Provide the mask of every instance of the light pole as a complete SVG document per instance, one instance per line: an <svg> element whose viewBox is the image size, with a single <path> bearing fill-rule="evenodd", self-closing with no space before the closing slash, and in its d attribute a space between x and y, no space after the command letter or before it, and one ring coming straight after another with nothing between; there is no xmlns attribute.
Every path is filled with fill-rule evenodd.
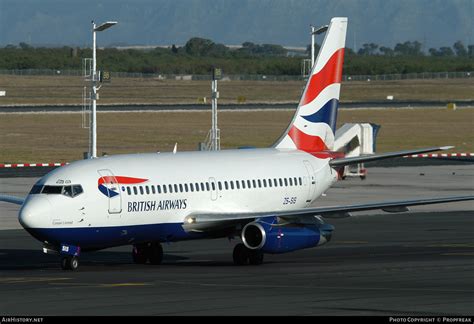
<svg viewBox="0 0 474 324"><path fill-rule="evenodd" d="M310 25L311 29L311 69L312 69L314 64L315 58L315 51L314 47L315 43L315 35L318 35L324 32L328 29L329 26L327 25L320 26L319 28L314 27L316 26Z"/></svg>
<svg viewBox="0 0 474 324"><path fill-rule="evenodd" d="M91 140L90 143L91 147L89 149L90 154L90 158L97 158L97 130L96 109L97 93L98 89L97 84L99 80L96 71L96 32L99 32L111 27L118 23L115 21L109 21L97 26L94 21L92 21L93 45L92 73L91 83L92 81L92 111L90 133Z"/></svg>

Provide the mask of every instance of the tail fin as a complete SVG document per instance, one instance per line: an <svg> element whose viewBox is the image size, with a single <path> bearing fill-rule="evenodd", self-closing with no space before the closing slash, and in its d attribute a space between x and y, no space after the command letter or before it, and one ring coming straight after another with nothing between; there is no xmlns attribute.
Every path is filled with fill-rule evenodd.
<svg viewBox="0 0 474 324"><path fill-rule="evenodd" d="M299 103L298 108L291 122L286 131L273 147L283 149L297 149L309 152L319 152L333 149L337 115L337 111L339 100L347 25L347 18L341 18L337 17L332 19L302 96Z"/></svg>

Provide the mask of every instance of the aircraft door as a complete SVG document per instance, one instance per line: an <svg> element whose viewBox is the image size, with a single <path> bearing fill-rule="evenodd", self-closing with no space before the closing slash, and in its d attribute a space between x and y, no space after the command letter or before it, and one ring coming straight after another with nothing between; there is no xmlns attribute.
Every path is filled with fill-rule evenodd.
<svg viewBox="0 0 474 324"><path fill-rule="evenodd" d="M108 169L97 170L101 177L99 180L99 189L102 193L108 197L108 210L109 214L120 214L122 210L122 199L121 195L120 186L116 178L112 172Z"/></svg>
<svg viewBox="0 0 474 324"><path fill-rule="evenodd" d="M211 200L213 201L217 200L218 195L217 188L217 184L215 178L211 177L210 176L209 181L211 196Z"/></svg>
<svg viewBox="0 0 474 324"><path fill-rule="evenodd" d="M308 203L310 203L313 199L315 195L316 188L316 184L314 168L312 166L307 160L303 160L304 164L308 174L308 197L306 201Z"/></svg>

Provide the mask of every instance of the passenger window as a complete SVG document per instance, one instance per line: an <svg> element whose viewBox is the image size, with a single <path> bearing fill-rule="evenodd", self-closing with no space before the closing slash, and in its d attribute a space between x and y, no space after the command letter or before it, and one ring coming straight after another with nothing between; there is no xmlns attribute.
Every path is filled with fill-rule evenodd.
<svg viewBox="0 0 474 324"><path fill-rule="evenodd" d="M251 181L249 180L247 180L247 186L249 189L252 188L251 183Z"/></svg>
<svg viewBox="0 0 474 324"><path fill-rule="evenodd" d="M293 179L294 181L294 185L297 186L298 184L297 179L295 176Z"/></svg>
<svg viewBox="0 0 474 324"><path fill-rule="evenodd" d="M197 192L199 192L199 183L196 183L195 186Z"/></svg>
<svg viewBox="0 0 474 324"><path fill-rule="evenodd" d="M169 193L173 193L173 187L170 183L170 185L168 185L169 191Z"/></svg>
<svg viewBox="0 0 474 324"><path fill-rule="evenodd" d="M219 190L222 190L222 184L219 180L218 185Z"/></svg>
<svg viewBox="0 0 474 324"><path fill-rule="evenodd" d="M147 195L149 195L150 194L149 187L147 186L145 186L145 190Z"/></svg>
<svg viewBox="0 0 474 324"><path fill-rule="evenodd" d="M270 179L268 179L268 186L271 187L272 187L272 180Z"/></svg>
<svg viewBox="0 0 474 324"><path fill-rule="evenodd" d="M292 178L289 178L289 185L292 186L293 186L293 183Z"/></svg>
<svg viewBox="0 0 474 324"><path fill-rule="evenodd" d="M152 185L150 186L152 194L155 194L156 192L155 190L155 186Z"/></svg>
<svg viewBox="0 0 474 324"><path fill-rule="evenodd" d="M183 187L183 185L181 184L179 184L179 192L184 192Z"/></svg>
<svg viewBox="0 0 474 324"><path fill-rule="evenodd" d="M206 190L209 191L210 191L210 189L209 182L207 182L205 183L206 187Z"/></svg>
<svg viewBox="0 0 474 324"><path fill-rule="evenodd" d="M178 190L178 185L176 184L174 184L174 192L176 193L180 192Z"/></svg>
<svg viewBox="0 0 474 324"><path fill-rule="evenodd" d="M141 195L145 194L144 193L143 187L141 186L139 186L139 190Z"/></svg>
<svg viewBox="0 0 474 324"><path fill-rule="evenodd" d="M157 185L156 187L158 195L159 194L161 194L161 189L160 185Z"/></svg>
<svg viewBox="0 0 474 324"><path fill-rule="evenodd" d="M240 185L239 181L236 181L236 189L240 189Z"/></svg>
<svg viewBox="0 0 474 324"><path fill-rule="evenodd" d="M211 182L211 186L213 191L216 190L215 183L213 182Z"/></svg>
<svg viewBox="0 0 474 324"><path fill-rule="evenodd" d="M267 187L266 180L267 179L263 179L262 181L263 183L263 187Z"/></svg>
<svg viewBox="0 0 474 324"><path fill-rule="evenodd" d="M284 183L286 188L288 185L287 178L284 178Z"/></svg>
<svg viewBox="0 0 474 324"><path fill-rule="evenodd" d="M253 188L254 188L258 187L256 185L256 181L254 180L252 180Z"/></svg>
<svg viewBox="0 0 474 324"><path fill-rule="evenodd" d="M167 192L167 186L165 185L163 185L163 193L166 194Z"/></svg>
<svg viewBox="0 0 474 324"><path fill-rule="evenodd" d="M280 187L283 187L283 183L282 178L279 178L279 183Z"/></svg>
<svg viewBox="0 0 474 324"><path fill-rule="evenodd" d="M258 187L261 188L261 181L262 180L258 179Z"/></svg>
<svg viewBox="0 0 474 324"><path fill-rule="evenodd" d="M132 188L128 187L125 189L127 190L127 194L130 195L131 195L131 189Z"/></svg>
<svg viewBox="0 0 474 324"><path fill-rule="evenodd" d="M277 187L278 187L278 183L276 178L272 179L274 180L274 186Z"/></svg>
<svg viewBox="0 0 474 324"><path fill-rule="evenodd" d="M62 192L62 194L68 197L73 197L72 192L72 186L64 186Z"/></svg>
<svg viewBox="0 0 474 324"><path fill-rule="evenodd" d="M233 191L234 188L234 184L233 181L230 181L230 187Z"/></svg>
<svg viewBox="0 0 474 324"><path fill-rule="evenodd" d="M302 179L303 178L299 177L299 184L301 187L302 183Z"/></svg>
<svg viewBox="0 0 474 324"><path fill-rule="evenodd" d="M204 183L202 182L200 183L201 187L201 191L205 191Z"/></svg>
<svg viewBox="0 0 474 324"><path fill-rule="evenodd" d="M138 188L134 186L133 189L134 194L137 195L138 194L137 189Z"/></svg>
<svg viewBox="0 0 474 324"><path fill-rule="evenodd" d="M224 182L225 190L228 190L229 189L228 182L226 181Z"/></svg>
<svg viewBox="0 0 474 324"><path fill-rule="evenodd" d="M246 189L245 180L243 180L241 181L242 189Z"/></svg>

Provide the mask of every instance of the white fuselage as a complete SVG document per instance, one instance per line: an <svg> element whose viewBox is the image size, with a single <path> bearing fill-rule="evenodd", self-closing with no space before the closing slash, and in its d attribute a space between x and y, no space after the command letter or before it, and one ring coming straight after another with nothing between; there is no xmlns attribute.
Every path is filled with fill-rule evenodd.
<svg viewBox="0 0 474 324"><path fill-rule="evenodd" d="M59 194L30 194L20 212L21 224L40 240L48 240L45 234L60 231L64 234L57 241L67 239L65 230L84 229L97 229L97 233L106 228L116 228L122 232L122 241L104 245L119 245L134 241L139 234L128 234L135 225L144 229L146 225L169 224L182 225L186 216L194 214L213 214L226 213L273 212L304 208L309 205L336 181L336 172L328 165L328 159L319 159L303 151L270 149L243 149L212 152L191 152L118 155L74 162L51 172L38 181L37 186L82 185L83 192L75 197ZM171 233L160 233L159 241L167 237L177 240L185 237ZM34 234L35 229L43 230L41 235ZM154 231L167 231L165 226ZM70 236L78 231L71 231Z"/></svg>

